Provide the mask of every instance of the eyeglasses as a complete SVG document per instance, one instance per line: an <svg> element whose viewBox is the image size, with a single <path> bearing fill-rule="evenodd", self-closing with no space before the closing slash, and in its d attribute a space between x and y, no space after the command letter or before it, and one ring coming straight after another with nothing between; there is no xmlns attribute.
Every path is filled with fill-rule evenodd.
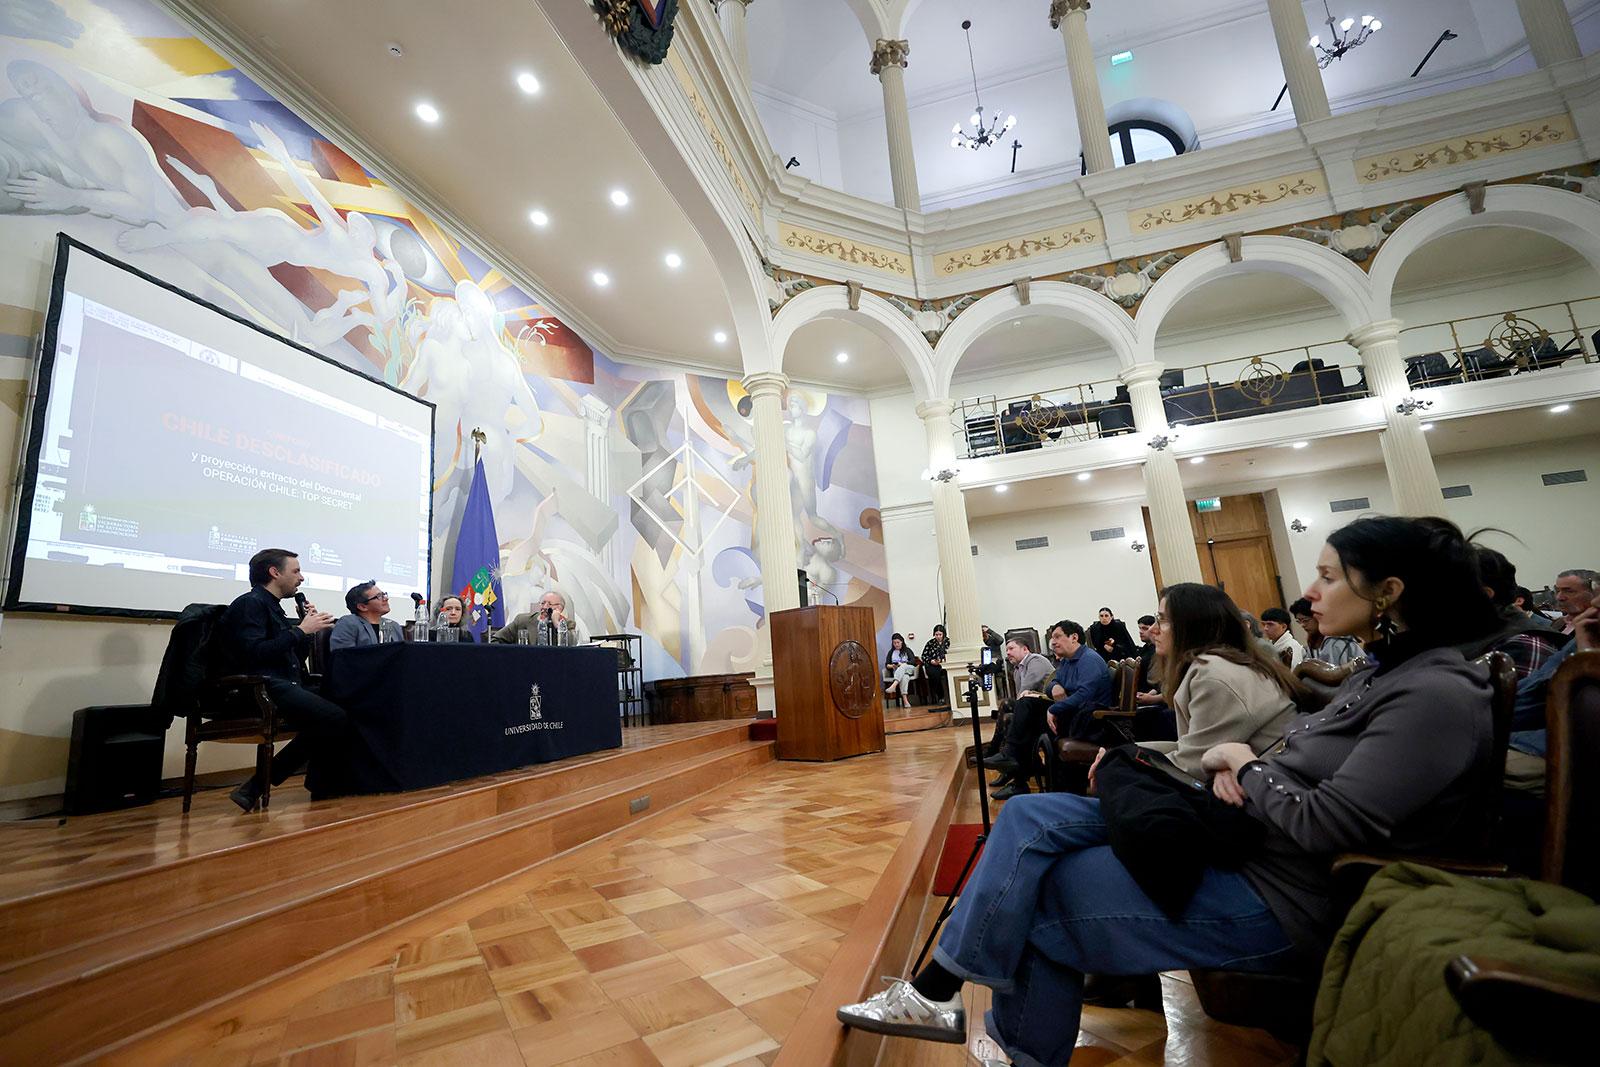
<svg viewBox="0 0 1600 1067"><path fill-rule="evenodd" d="M388 600L389 594L380 591L363 598L362 603L369 603L378 600Z"/></svg>

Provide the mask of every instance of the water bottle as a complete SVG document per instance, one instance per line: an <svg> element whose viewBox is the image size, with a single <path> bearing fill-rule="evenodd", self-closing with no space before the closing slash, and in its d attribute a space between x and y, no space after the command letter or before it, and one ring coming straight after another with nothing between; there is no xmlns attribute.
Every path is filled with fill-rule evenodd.
<svg viewBox="0 0 1600 1067"><path fill-rule="evenodd" d="M430 638L429 626L425 608L422 603L418 602L415 607L412 631L413 640L419 642L428 642Z"/></svg>

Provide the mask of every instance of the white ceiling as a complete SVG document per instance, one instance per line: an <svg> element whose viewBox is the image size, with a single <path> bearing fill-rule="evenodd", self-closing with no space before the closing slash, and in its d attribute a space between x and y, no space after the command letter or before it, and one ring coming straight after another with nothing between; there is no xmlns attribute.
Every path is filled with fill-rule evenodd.
<svg viewBox="0 0 1600 1067"><path fill-rule="evenodd" d="M683 363L741 369L735 344L715 345L712 334L732 327L725 293L698 234L548 22L539 4L523 0L474 0L469 4L394 3L383 0L200 0L201 5L253 46L257 56L306 89L394 167L494 244L564 309L571 324L597 345L612 338L622 354L646 354ZM424 98L437 106L443 118L433 127L418 121L413 108ZM513 82L524 69L540 79L542 92L528 97ZM620 186L632 199L626 210L613 207L607 194ZM536 229L527 218L534 207L549 213L549 228ZM596 269L610 274L610 287L598 289L590 279ZM684 259L677 272L663 264L669 250ZM386 49L394 41L406 54L397 60Z"/></svg>

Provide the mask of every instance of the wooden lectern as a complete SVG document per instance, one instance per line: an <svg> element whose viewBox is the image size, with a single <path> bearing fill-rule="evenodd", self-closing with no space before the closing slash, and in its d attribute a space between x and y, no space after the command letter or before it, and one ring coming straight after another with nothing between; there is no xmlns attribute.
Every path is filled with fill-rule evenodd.
<svg viewBox="0 0 1600 1067"><path fill-rule="evenodd" d="M771 616L778 759L828 761L885 750L881 669L876 654L874 614L870 607L823 605L777 611Z"/></svg>

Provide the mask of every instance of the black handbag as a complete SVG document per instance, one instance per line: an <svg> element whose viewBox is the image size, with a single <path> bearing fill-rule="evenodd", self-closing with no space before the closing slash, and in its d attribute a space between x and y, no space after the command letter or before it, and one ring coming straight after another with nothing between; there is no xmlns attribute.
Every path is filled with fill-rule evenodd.
<svg viewBox="0 0 1600 1067"><path fill-rule="evenodd" d="M1236 868L1257 851L1264 837L1265 826L1245 812L1216 798L1207 783L1191 778L1160 753L1129 744L1107 750L1094 774L1111 850L1149 898L1171 916L1181 916L1208 867Z"/></svg>

